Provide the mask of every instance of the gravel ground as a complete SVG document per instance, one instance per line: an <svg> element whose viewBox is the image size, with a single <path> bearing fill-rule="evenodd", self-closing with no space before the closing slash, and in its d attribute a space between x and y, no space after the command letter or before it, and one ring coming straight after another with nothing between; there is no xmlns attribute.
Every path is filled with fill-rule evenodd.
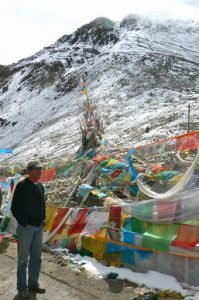
<svg viewBox="0 0 199 300"><path fill-rule="evenodd" d="M40 284L46 288L47 290L46 294L42 295L37 295L33 294L31 299L46 300L61 300L65 299L70 300L93 300L97 299L108 300L117 300L115 299L130 300L136 293L136 286L128 282L113 280L101 280L87 277L86 273L78 273L61 266L55 263L53 256L47 253L43 253L42 268L40 279ZM0 254L0 300L21 300L17 297L16 284L16 245L11 243L6 253Z"/></svg>

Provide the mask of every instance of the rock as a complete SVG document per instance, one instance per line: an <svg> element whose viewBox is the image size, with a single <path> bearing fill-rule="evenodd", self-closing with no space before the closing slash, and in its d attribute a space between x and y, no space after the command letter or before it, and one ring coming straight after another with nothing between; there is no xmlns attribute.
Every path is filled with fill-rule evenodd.
<svg viewBox="0 0 199 300"><path fill-rule="evenodd" d="M5 127L9 125L11 123L6 119L0 118L0 127Z"/></svg>
<svg viewBox="0 0 199 300"><path fill-rule="evenodd" d="M4 239L0 239L0 253L5 253L9 246L9 240L6 238L2 238Z"/></svg>
<svg viewBox="0 0 199 300"><path fill-rule="evenodd" d="M2 89L3 94L4 93L8 91L9 85L4 86Z"/></svg>
<svg viewBox="0 0 199 300"><path fill-rule="evenodd" d="M63 262L63 261L59 264L62 266L67 266L68 265L67 262Z"/></svg>
<svg viewBox="0 0 199 300"><path fill-rule="evenodd" d="M107 279L113 279L111 280L117 279L118 275L119 274L115 273L112 272L107 275Z"/></svg>
<svg viewBox="0 0 199 300"><path fill-rule="evenodd" d="M65 71L65 67L63 63L61 61L47 62L43 59L42 61L34 63L32 66L31 70L25 73L25 75L21 81L21 82L24 86L28 86L31 89L38 87L43 89L45 87L50 86L56 82L62 76Z"/></svg>

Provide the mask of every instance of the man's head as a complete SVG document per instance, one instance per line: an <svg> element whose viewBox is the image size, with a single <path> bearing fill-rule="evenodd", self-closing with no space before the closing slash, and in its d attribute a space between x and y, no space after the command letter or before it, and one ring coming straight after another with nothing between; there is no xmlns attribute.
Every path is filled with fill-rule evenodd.
<svg viewBox="0 0 199 300"><path fill-rule="evenodd" d="M30 161L27 166L27 172L28 170L29 177L33 182L37 182L40 178L41 177L42 165L40 161Z"/></svg>

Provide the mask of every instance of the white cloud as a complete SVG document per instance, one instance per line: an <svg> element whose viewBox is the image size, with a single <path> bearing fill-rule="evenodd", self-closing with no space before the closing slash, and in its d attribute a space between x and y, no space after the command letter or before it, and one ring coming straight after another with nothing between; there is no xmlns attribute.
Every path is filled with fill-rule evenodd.
<svg viewBox="0 0 199 300"><path fill-rule="evenodd" d="M4 64L11 63L29 55L33 54L49 44L55 42L61 35L72 33L75 29L97 17L104 16L116 20L120 20L127 15L133 13L149 16L161 19L166 18L192 19L199 20L199 0L122 0L69 0L7 0L1 2L0 19L1 36L0 59L0 64Z"/></svg>
<svg viewBox="0 0 199 300"><path fill-rule="evenodd" d="M197 0L183 0L184 3L198 7L199 7L199 1Z"/></svg>

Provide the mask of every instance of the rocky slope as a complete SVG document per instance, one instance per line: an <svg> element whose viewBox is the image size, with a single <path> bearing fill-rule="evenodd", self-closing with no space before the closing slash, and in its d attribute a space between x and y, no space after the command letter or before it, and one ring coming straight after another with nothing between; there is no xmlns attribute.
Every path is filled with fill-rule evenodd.
<svg viewBox="0 0 199 300"><path fill-rule="evenodd" d="M80 93L79 77L86 78L89 96L103 118L105 130L108 140L113 143L125 146L130 146L164 138L173 135L184 133L187 129L187 104L191 103L191 130L198 129L199 121L199 23L178 21L170 21L159 23L131 15L120 22L113 22L105 18L99 18L85 25L72 34L61 37L56 43L47 47L30 57L8 66L0 66L0 128L1 148L14 148L13 160L25 160L36 155L49 157L68 154L77 149L81 141L79 126L79 120L83 110L84 96ZM150 132L146 133L147 124L150 128Z"/></svg>

